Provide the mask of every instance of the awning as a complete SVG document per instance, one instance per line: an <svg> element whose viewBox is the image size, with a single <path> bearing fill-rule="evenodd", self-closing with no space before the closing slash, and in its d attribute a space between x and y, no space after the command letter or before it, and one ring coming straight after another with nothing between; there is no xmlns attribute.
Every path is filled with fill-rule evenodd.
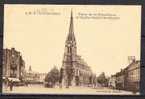
<svg viewBox="0 0 145 99"><path fill-rule="evenodd" d="M2 79L5 79L7 77L2 77Z"/></svg>
<svg viewBox="0 0 145 99"><path fill-rule="evenodd" d="M21 81L17 78L8 78L10 82L11 80L15 82L19 82Z"/></svg>

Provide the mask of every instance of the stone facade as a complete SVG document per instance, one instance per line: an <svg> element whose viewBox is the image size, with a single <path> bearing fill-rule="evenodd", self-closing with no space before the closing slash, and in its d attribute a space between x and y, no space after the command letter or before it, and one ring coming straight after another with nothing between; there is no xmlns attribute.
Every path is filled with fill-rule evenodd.
<svg viewBox="0 0 145 99"><path fill-rule="evenodd" d="M71 13L70 24L69 31L65 44L65 50L63 60L62 66L61 70L63 71L62 76L62 80L61 82L63 86L75 86L88 85L93 82L93 79L94 75L93 75L91 70L87 63L86 63L82 57L77 54L77 48L76 41L74 33L73 18L72 11Z"/></svg>
<svg viewBox="0 0 145 99"><path fill-rule="evenodd" d="M129 65L125 68L120 70L122 71L118 72L114 75L116 80L116 89L119 89L131 91L139 91L140 81L140 62L139 60L135 60L135 59L136 58L133 57L129 58ZM113 79L112 76L111 79Z"/></svg>
<svg viewBox="0 0 145 99"><path fill-rule="evenodd" d="M140 61L138 61L134 60L131 64L130 63L126 69L127 73L126 71L126 84L125 82L126 89L131 90L139 90L140 80Z"/></svg>
<svg viewBox="0 0 145 99"><path fill-rule="evenodd" d="M4 49L3 52L3 77L12 78L16 78L20 80L23 80L25 71L25 63L20 53L20 52L17 51L13 48L9 49Z"/></svg>

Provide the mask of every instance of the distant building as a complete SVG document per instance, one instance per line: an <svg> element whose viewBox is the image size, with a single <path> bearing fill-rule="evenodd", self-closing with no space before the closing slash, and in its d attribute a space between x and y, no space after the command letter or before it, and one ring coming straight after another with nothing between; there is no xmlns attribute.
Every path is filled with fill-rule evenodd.
<svg viewBox="0 0 145 99"><path fill-rule="evenodd" d="M32 69L30 65L28 71L26 71L25 77L25 81L30 83L34 83L39 81L39 76L37 72L32 71Z"/></svg>
<svg viewBox="0 0 145 99"><path fill-rule="evenodd" d="M72 12L71 11L70 25L69 29L69 33L66 40L65 45L65 50L64 54L62 67L61 70L63 72L62 81L61 80L62 84L62 85L67 86L75 86L88 85L93 82L93 75L91 70L87 63L86 63L82 57L77 54L77 48L76 41L74 33L73 18Z"/></svg>
<svg viewBox="0 0 145 99"><path fill-rule="evenodd" d="M20 53L21 52L16 51L15 48L10 48L12 49L4 49L3 52L3 78L7 78L5 77L10 78L14 78L19 80L23 80L24 79L25 69L25 63Z"/></svg>
<svg viewBox="0 0 145 99"><path fill-rule="evenodd" d="M117 79L116 81L116 75L111 75L110 79L109 77L108 86L111 88L116 88L116 83Z"/></svg>
<svg viewBox="0 0 145 99"><path fill-rule="evenodd" d="M121 71L117 73L116 74L116 88L119 89L125 89L125 79L126 75L125 74L125 70L123 69L121 69Z"/></svg>
<svg viewBox="0 0 145 99"><path fill-rule="evenodd" d="M44 81L44 79L46 75L46 73L41 73L33 71L31 66L30 65L28 71L26 71L25 77L25 81L29 83L43 83Z"/></svg>
<svg viewBox="0 0 145 99"><path fill-rule="evenodd" d="M125 68L120 70L122 71L119 72L114 75L116 78L116 87L117 89L121 89L131 91L139 91L140 79L140 61L135 59L135 57L129 57L129 65Z"/></svg>
<svg viewBox="0 0 145 99"><path fill-rule="evenodd" d="M48 73L39 73L39 82L42 82L43 83L47 74Z"/></svg>

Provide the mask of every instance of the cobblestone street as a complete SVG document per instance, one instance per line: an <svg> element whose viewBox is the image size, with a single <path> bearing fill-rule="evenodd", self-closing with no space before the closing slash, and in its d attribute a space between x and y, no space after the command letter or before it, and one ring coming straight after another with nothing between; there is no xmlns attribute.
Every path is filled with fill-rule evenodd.
<svg viewBox="0 0 145 99"><path fill-rule="evenodd" d="M2 88L4 89L3 92L3 93L8 94L32 94L30 93L35 94L80 94L87 95L87 94L91 95L95 94L96 95L133 95L133 93L131 92L120 90L121 91L117 90L113 90L108 88L98 88L82 87L78 87L62 88L47 88L42 85L28 85L30 86L25 86L13 87L13 91L10 91L8 87L7 91L6 88Z"/></svg>

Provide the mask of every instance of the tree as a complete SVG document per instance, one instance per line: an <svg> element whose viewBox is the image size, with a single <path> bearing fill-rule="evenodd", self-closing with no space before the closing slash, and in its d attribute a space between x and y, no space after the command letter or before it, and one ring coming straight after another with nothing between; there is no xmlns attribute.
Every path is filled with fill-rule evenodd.
<svg viewBox="0 0 145 99"><path fill-rule="evenodd" d="M54 68L50 70L50 72L46 75L45 80L46 82L51 83L54 85L58 82L59 82L59 75L60 75L59 71L55 66Z"/></svg>
<svg viewBox="0 0 145 99"><path fill-rule="evenodd" d="M103 86L107 86L108 80L106 77L104 72L102 72L97 78L98 83L102 85Z"/></svg>

